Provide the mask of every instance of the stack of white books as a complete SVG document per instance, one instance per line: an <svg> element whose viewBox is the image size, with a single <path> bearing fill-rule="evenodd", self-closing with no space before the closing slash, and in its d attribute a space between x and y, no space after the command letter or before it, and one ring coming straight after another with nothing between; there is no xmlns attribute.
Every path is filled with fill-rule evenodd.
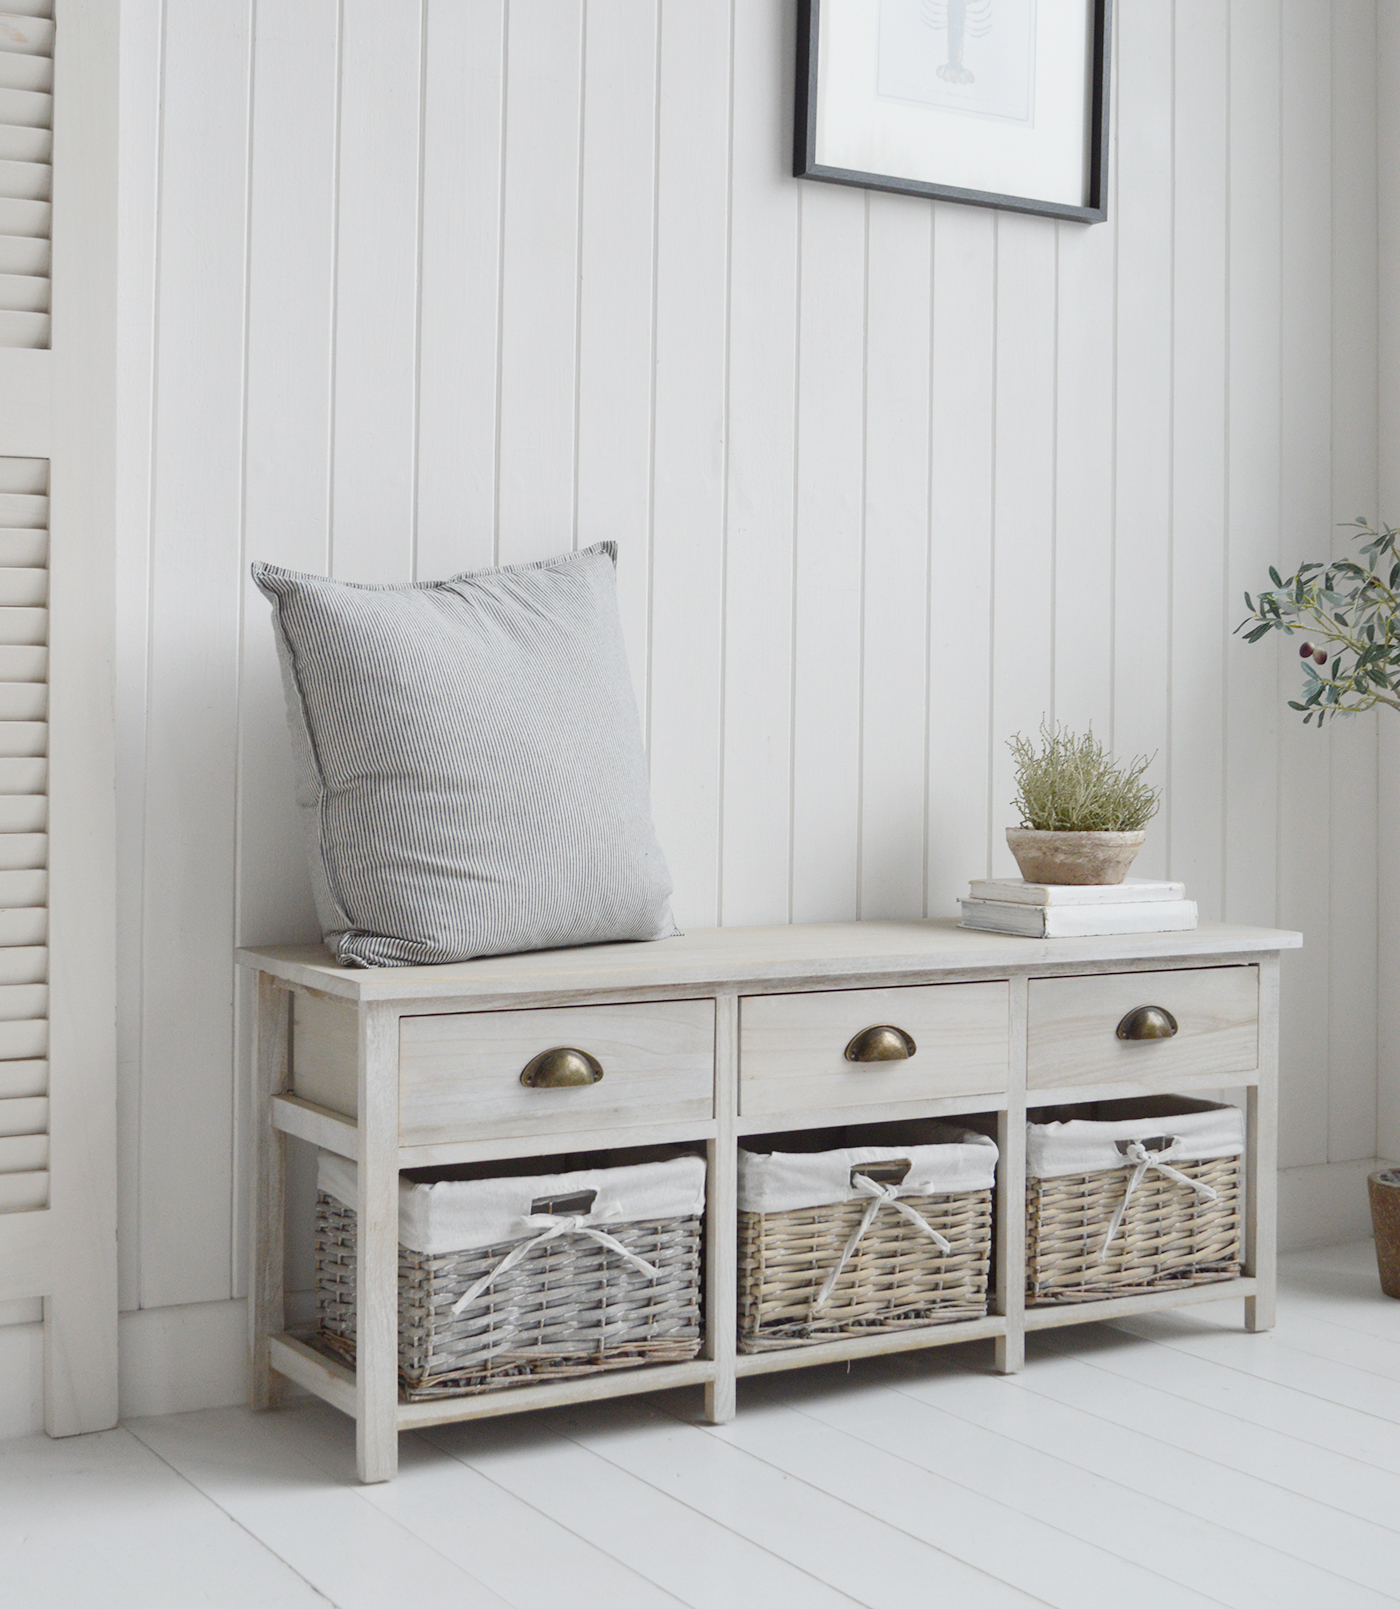
<svg viewBox="0 0 1400 1609"><path fill-rule="evenodd" d="M1020 879L972 881L969 897L961 902L961 926L975 930L1045 938L1188 931L1197 927L1197 902L1187 899L1181 882L1130 878L1117 885L1056 885L1028 883Z"/></svg>

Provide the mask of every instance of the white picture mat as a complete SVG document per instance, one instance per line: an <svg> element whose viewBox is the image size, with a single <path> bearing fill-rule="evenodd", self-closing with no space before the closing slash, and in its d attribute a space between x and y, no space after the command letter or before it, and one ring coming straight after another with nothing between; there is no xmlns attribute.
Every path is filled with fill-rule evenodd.
<svg viewBox="0 0 1400 1609"><path fill-rule="evenodd" d="M944 43L947 31L929 28L921 19L928 0L822 0L819 12L818 77L815 159L820 166L1075 206L1088 205L1090 109L1087 94L1092 55L1093 0L992 0L989 9L993 30L999 17L1005 28L1026 29L1033 35L1034 75L1030 93L1019 108L1008 92L967 109L879 94L881 25L913 31L916 23ZM965 60L973 67L990 54L991 32L965 41ZM951 98L944 86L929 86L934 97ZM937 18L947 0L932 0L931 13ZM1000 41L1003 63L1009 59L1006 41ZM888 48L885 78L890 83Z"/></svg>

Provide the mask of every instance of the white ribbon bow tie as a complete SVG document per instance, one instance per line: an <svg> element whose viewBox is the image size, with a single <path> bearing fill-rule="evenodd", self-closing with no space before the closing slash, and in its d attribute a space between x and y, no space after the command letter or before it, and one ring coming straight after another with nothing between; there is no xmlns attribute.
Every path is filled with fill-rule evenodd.
<svg viewBox="0 0 1400 1609"><path fill-rule="evenodd" d="M852 1179L852 1185L872 1197L858 1226L849 1238L835 1267L827 1277L814 1303L813 1313L820 1311L829 1299L847 1262L882 1206L891 1206L932 1239L943 1253L948 1254L952 1249L951 1243L928 1224L921 1214L899 1198L899 1188L879 1184L864 1174L856 1173Z"/></svg>
<svg viewBox="0 0 1400 1609"><path fill-rule="evenodd" d="M1150 1153L1140 1141L1130 1141L1124 1152L1124 1166L1132 1166L1133 1170L1127 1184L1124 1195L1115 1212L1096 1261L1101 1262L1105 1260L1112 1242L1122 1223L1131 1198L1149 1170L1154 1170L1190 1188L1208 1201L1218 1200L1218 1193L1213 1187L1192 1178L1169 1165L1164 1159L1177 1153L1181 1142L1174 1138L1171 1145L1160 1151Z"/></svg>
<svg viewBox="0 0 1400 1609"><path fill-rule="evenodd" d="M454 1318L492 1286L498 1278L517 1266L534 1248L565 1235L578 1235L591 1239L612 1251L649 1278L655 1280L661 1270L637 1256L615 1238L595 1226L584 1216L560 1216L534 1213L523 1220L528 1224L543 1224L547 1226L539 1235L519 1243L506 1253L491 1271L476 1282L453 1305L451 1313ZM603 1214L594 1214L594 1218L620 1216L620 1208L615 1207Z"/></svg>

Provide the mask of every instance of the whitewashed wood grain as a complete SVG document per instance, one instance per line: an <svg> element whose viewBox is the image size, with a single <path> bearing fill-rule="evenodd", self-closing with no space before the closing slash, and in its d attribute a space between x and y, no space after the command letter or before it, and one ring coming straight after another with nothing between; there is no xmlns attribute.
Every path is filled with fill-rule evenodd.
<svg viewBox="0 0 1400 1609"><path fill-rule="evenodd" d="M1138 1068L1158 1080L1166 1068L1189 1074L1251 1072L1260 1065L1260 981L1257 967L1225 967L1079 978L1031 979L1030 989L1028 1086L1042 1089L1130 1079ZM1170 1039L1132 1042L1116 1038L1117 1025L1127 1013L1143 1005L1157 1005L1173 1013L1179 1029Z"/></svg>
<svg viewBox="0 0 1400 1609"><path fill-rule="evenodd" d="M740 1110L746 1119L767 1114L1004 1091L1009 1073L1008 986L1005 981L863 990L840 990L746 997L740 1007ZM846 1046L860 1031L878 1024L894 1024L914 1039L916 1051L908 1060L858 1065L845 1059Z"/></svg>
<svg viewBox="0 0 1400 1609"><path fill-rule="evenodd" d="M929 620L929 441L932 238L931 204L909 198L876 195L870 198L866 381L860 823L858 913L868 918L923 915Z"/></svg>
<svg viewBox="0 0 1400 1609"><path fill-rule="evenodd" d="M224 1299L230 1294L232 1049L230 1036L233 974L223 955L233 931L238 652L245 235L243 197L247 180L248 0L218 0L218 4L168 12L164 29L163 132L160 185L159 339L155 383L161 403L155 440L143 849L140 1228L143 1304Z"/></svg>
<svg viewBox="0 0 1400 1609"><path fill-rule="evenodd" d="M929 620L925 915L943 916L955 911L970 879L990 874L990 837L998 822L990 797L992 561L995 424L995 215L974 209L941 204L934 209L930 438L930 542L931 600Z"/></svg>
<svg viewBox="0 0 1400 1609"><path fill-rule="evenodd" d="M340 8L336 191L332 500L332 572L339 578L363 582L405 581L412 577L416 423L416 377L423 0L398 8L394 27L386 27L384 9L374 0L346 0Z"/></svg>
<svg viewBox="0 0 1400 1609"><path fill-rule="evenodd" d="M1331 739L1329 895L1329 1002L1328 1160L1345 1160L1376 1155L1376 1107L1366 1070L1376 1065L1378 1004L1375 964L1378 828L1389 816L1378 790L1376 721L1385 710L1359 721L1343 723ZM1335 248L1333 254L1331 514L1334 552L1355 553L1354 533L1334 528L1376 505L1379 437L1369 422L1377 385L1377 256ZM1376 8L1354 0L1344 0L1332 10L1332 82L1331 175L1335 240L1377 237L1376 182Z"/></svg>
<svg viewBox="0 0 1400 1609"><path fill-rule="evenodd" d="M1330 16L1295 0L1283 0L1281 47L1281 170L1288 176L1282 192L1282 271L1281 573L1288 576L1302 560L1324 556L1330 549L1333 501L1328 444L1333 436L1331 322L1315 318L1316 306L1331 302L1333 290L1331 240L1320 240L1310 222L1319 206L1331 206L1331 73L1317 74L1317 62L1331 60ZM1278 808L1281 875L1278 914L1281 921L1306 925L1314 952L1331 954L1330 867L1332 837L1329 781L1332 739L1289 711L1281 726ZM1284 972L1280 1091L1282 1134L1280 1161L1284 1166L1327 1160L1329 1047L1328 1042L1329 990L1325 970L1289 965ZM1285 645L1276 651L1280 699L1297 697L1300 679L1294 654Z"/></svg>
<svg viewBox="0 0 1400 1609"><path fill-rule="evenodd" d="M510 7L506 59L501 325L500 415L498 422L498 549L501 563L528 562L569 550L574 540L580 155L584 17L583 0L558 0L552 5L527 4Z"/></svg>
<svg viewBox="0 0 1400 1609"><path fill-rule="evenodd" d="M529 1133L533 1130L610 1129L622 1124L705 1119L714 1116L714 1002L698 1000L498 1013L404 1017L401 1028L399 1136L407 1144ZM576 1047L596 1057L605 1076L591 1086L557 1089L523 1087L519 1075L534 1057L555 1047Z"/></svg>
<svg viewBox="0 0 1400 1609"><path fill-rule="evenodd" d="M797 410L792 772L791 921L842 921L855 915L858 896L860 749L860 600L864 509L864 330L867 198L860 192L813 184L802 191L799 362Z"/></svg>
<svg viewBox="0 0 1400 1609"><path fill-rule="evenodd" d="M789 911L795 416L799 243L798 187L791 181L785 134L793 71L792 5L783 0L765 7L735 7L726 486L725 495L722 867L718 920L735 925L782 921Z"/></svg>
<svg viewBox="0 0 1400 1609"><path fill-rule="evenodd" d="M649 690L653 341L656 205L656 124L658 109L658 0L589 0L585 40L580 233L576 540L579 548L607 538L619 542L618 595L635 694L645 727Z"/></svg>
<svg viewBox="0 0 1400 1609"><path fill-rule="evenodd" d="M1159 776L1167 777L1165 742L1169 718L1171 415L1172 371L1171 321L1173 136L1165 108L1173 105L1172 14L1169 7L1138 4L1119 8L1115 18L1119 72L1115 202L1118 215L1115 524L1114 744L1119 753L1159 753ZM1164 876L1167 869L1167 842L1173 801L1169 796L1134 868L1144 876Z"/></svg>
<svg viewBox="0 0 1400 1609"><path fill-rule="evenodd" d="M500 292L500 227L506 2L491 0L463 7L454 0L428 0L425 16L422 205L420 256L416 579L430 580L495 563L497 418Z"/></svg>
<svg viewBox="0 0 1400 1609"><path fill-rule="evenodd" d="M717 921L720 883L720 778L723 642L723 536L727 376L731 17L724 7L671 2L662 10L658 142L657 290L656 295L652 609L660 628L652 631L648 741L654 817L662 847L674 846L675 911L681 926Z"/></svg>

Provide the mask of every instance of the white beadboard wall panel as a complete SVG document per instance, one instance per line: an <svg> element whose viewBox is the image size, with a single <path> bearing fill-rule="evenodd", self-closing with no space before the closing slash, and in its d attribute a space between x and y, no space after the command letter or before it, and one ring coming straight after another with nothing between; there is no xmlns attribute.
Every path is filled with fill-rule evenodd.
<svg viewBox="0 0 1400 1609"><path fill-rule="evenodd" d="M1394 511L1400 508L1400 318L1400 7L1378 6L1376 63L1378 243L1378 497L1382 517L1400 523ZM1379 1046L1378 1155L1400 1159L1400 824L1393 809L1380 812L1378 838L1378 1020ZM1400 722L1390 718L1395 712L1381 711L1377 799L1400 798Z"/></svg>
<svg viewBox="0 0 1400 1609"><path fill-rule="evenodd" d="M1178 85L1191 84L1200 97L1189 116L1177 116L1174 129L1173 339L1171 657L1169 672L1172 701L1165 753L1172 804L1167 831L1170 873L1188 882L1204 916L1218 919L1221 907L1224 757L1222 683L1228 644L1225 608L1226 315L1228 226L1228 9L1211 0L1175 0L1174 74Z"/></svg>
<svg viewBox="0 0 1400 1609"><path fill-rule="evenodd" d="M582 194L580 219L576 540L580 548L607 539L619 543L618 594L638 707L645 722L648 696L647 647L649 639L652 464L653 318L655 277L659 7L655 0L588 0L585 50Z"/></svg>
<svg viewBox="0 0 1400 1609"><path fill-rule="evenodd" d="M931 328L932 211L911 197L871 196L866 342L864 563L862 581L862 675L859 911L918 917L923 913L929 603L929 348Z"/></svg>
<svg viewBox="0 0 1400 1609"><path fill-rule="evenodd" d="M1113 739L1120 754L1159 753L1154 781L1166 779L1171 703L1169 675L1172 517L1173 144L1176 118L1173 13L1170 5L1131 4L1115 8L1118 112L1114 190L1118 229L1115 483ZM1144 876L1165 876L1173 800L1169 796L1135 866Z"/></svg>
<svg viewBox="0 0 1400 1609"><path fill-rule="evenodd" d="M991 212L948 205L934 207L932 278L934 291L930 348L929 539L929 615L926 676L928 690L925 846L926 871L925 910L932 915L952 913L970 878L990 874L991 833L1005 825L991 805L992 533L995 458L996 218Z"/></svg>
<svg viewBox="0 0 1400 1609"><path fill-rule="evenodd" d="M423 0L340 0L337 119L336 252L327 287L334 299L331 567L338 578L358 582L399 582L412 580L417 403L418 305Z"/></svg>
<svg viewBox="0 0 1400 1609"><path fill-rule="evenodd" d="M1280 0L1235 0L1230 12L1228 318L1225 625L1232 633L1243 615L1242 594L1257 592L1270 566L1279 563L1280 473L1280 258L1281 180L1279 138ZM1277 744L1283 703L1277 697L1279 654L1259 652L1231 634L1223 663L1225 789L1223 914L1227 920L1273 922L1277 915Z"/></svg>
<svg viewBox="0 0 1400 1609"><path fill-rule="evenodd" d="M676 4L674 0L662 10L658 147L655 339L656 388L651 433L654 470L652 592L648 737L655 821L675 880L675 912L681 925L712 925L719 919L722 740L724 516L727 441L732 4Z"/></svg>
<svg viewBox="0 0 1400 1609"><path fill-rule="evenodd" d="M870 196L858 190L811 184L800 189L801 236L793 618L793 718L791 776L790 912L794 922L833 920L855 912L858 893L860 767L861 601L864 482L865 318Z"/></svg>
<svg viewBox="0 0 1400 1609"><path fill-rule="evenodd" d="M419 272L419 342L416 578L431 579L494 563L496 506L496 412L499 340L501 167L504 99L505 0L429 0L426 14L422 130L422 206Z"/></svg>
<svg viewBox="0 0 1400 1609"><path fill-rule="evenodd" d="M1301 925L1309 938L1286 987L1284 1158L1314 1166L1372 1154L1376 1131L1375 723L1317 737L1280 709L1298 674L1287 651L1232 640L1244 588L1328 545L1333 518L1376 512L1375 191L1375 0L1119 0L1109 222L1094 229L794 181L787 175L795 0L132 0L124 15L123 488L120 659L124 1302L152 1306L219 1301L242 1290L237 1223L247 1002L234 1009L232 945L312 930L267 611L244 574L252 556L359 580L422 579L616 538L624 624L681 925L949 912L969 877L1009 868L1010 734L1047 718L1094 724L1122 752L1152 752L1169 795L1139 869L1185 874L1206 915Z"/></svg>
<svg viewBox="0 0 1400 1609"><path fill-rule="evenodd" d="M507 565L550 556L571 544L575 517L579 221L583 106L584 0L513 0L509 12L506 64L499 447L498 560Z"/></svg>
<svg viewBox="0 0 1400 1609"><path fill-rule="evenodd" d="M1318 309L1330 309L1333 291L1331 230L1318 222L1331 219L1331 35L1329 9L1305 0L1283 0L1281 58L1282 279L1281 572L1288 575L1300 561L1327 553L1332 525L1331 446L1333 438L1331 320ZM1328 968L1322 962L1332 951L1329 889L1332 833L1329 780L1333 737L1291 716L1280 723L1279 784L1280 922L1305 931L1309 948L1284 959L1281 1038L1288 1051L1281 1064L1281 1166L1316 1164L1327 1160L1330 998ZM1297 696L1298 671L1286 642L1275 649L1280 699Z"/></svg>
<svg viewBox="0 0 1400 1609"><path fill-rule="evenodd" d="M144 785L140 1110L140 1301L145 1305L228 1298L233 1136L232 976L227 952L234 925L241 531L244 400L245 235L251 22L249 0L204 0L165 7L158 196L158 279Z"/></svg>
<svg viewBox="0 0 1400 1609"><path fill-rule="evenodd" d="M1356 251L1356 242L1377 239L1375 9L1369 0L1335 0L1333 11L1331 198L1332 281L1332 517L1334 525L1352 520L1363 510L1376 519L1378 488L1377 384L1378 264L1372 251ZM1371 1092L1349 1076L1353 1067L1376 1063L1378 995L1374 938L1378 916L1376 878L1378 820L1377 721L1381 713L1339 726L1332 739L1330 782L1330 978L1328 1160L1336 1162L1372 1157L1377 1153L1376 1104ZM1337 531L1333 549L1352 551L1351 532Z"/></svg>
<svg viewBox="0 0 1400 1609"><path fill-rule="evenodd" d="M993 566L991 777L993 818L1004 812L1004 825L1016 825L1009 814L1015 768L1005 740L1016 731L1035 736L1043 720L1053 720L1053 559L1054 531L1057 253L1055 227L1020 214L997 215L995 401L995 454L992 544ZM993 827L992 875L1018 875L1003 834Z"/></svg>
<svg viewBox="0 0 1400 1609"><path fill-rule="evenodd" d="M799 247L798 197L785 158L785 111L792 95L794 4L735 7L727 453L725 498L724 653L720 922L738 925L781 922L787 919L789 864L795 416Z"/></svg>

